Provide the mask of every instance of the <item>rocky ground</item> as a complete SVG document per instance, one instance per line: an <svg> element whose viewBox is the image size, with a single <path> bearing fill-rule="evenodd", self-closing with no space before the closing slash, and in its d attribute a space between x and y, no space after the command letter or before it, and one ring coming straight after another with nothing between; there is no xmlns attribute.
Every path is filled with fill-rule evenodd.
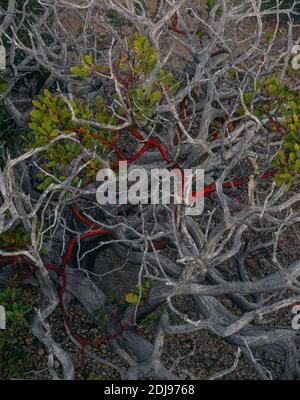
<svg viewBox="0 0 300 400"><path fill-rule="evenodd" d="M235 361L237 348L228 344L213 334L207 331L200 331L190 334L166 336L163 356L162 360L165 366L184 379L208 379L218 372L231 368ZM76 346L66 332L61 311L59 307L49 320L54 339L68 351L74 361L76 372L76 380L116 380L121 379L122 370L127 366L112 349L110 341L92 349L94 358ZM131 266L120 266L120 261L107 249L95 259L93 272L101 275L97 279L99 285L114 302L116 298L124 299L124 295L136 285L137 269ZM27 368L25 358L23 373L19 376L11 376L12 379L23 379L34 380L51 379L47 365L48 357L43 345L32 336L28 328L16 340L15 346L16 351L25 345L27 350ZM103 323L101 315L95 312L94 319L86 313L80 304L71 302L68 308L73 329L77 334L92 339L103 337L106 333L102 327ZM280 243L279 254L288 262L300 257L300 230L287 231ZM236 379L245 380L260 379L249 361L241 355L237 368L222 379L231 380ZM154 342L156 326L160 316L166 310L165 306L161 306L139 328L147 340ZM269 327L275 325L290 326L293 315L290 308L270 317L265 323ZM271 372L274 379L279 379L281 371L281 364L265 358L264 354L256 353L255 356L263 366ZM196 321L197 315L190 299L176 298L176 307ZM265 275L267 266L259 262L259 257L247 260L248 268L256 269L256 276ZM238 314L238 310L234 308L230 301L225 298L221 300L228 309ZM38 294L34 287L30 291L38 306ZM117 274L110 274L112 262L119 269ZM180 322L175 315L171 313L170 322L176 324ZM61 366L56 359L53 366L59 372Z"/></svg>
<svg viewBox="0 0 300 400"><path fill-rule="evenodd" d="M184 379L208 379L215 374L231 367L234 363L237 349L221 340L216 336L206 331L200 331L195 333L180 335L170 335L166 337L163 359L164 365ZM67 350L73 359L76 369L76 379L83 380L104 380L108 379L115 380L121 379L120 369L127 367L119 356L115 354L109 342L92 350L98 359L93 359L76 347L65 332L61 313L58 309L50 320L55 340ZM24 336L26 336L26 344L28 355L31 359L30 368L25 368L23 374L11 378L19 379L40 380L51 379L47 366L47 354L44 348L29 332L19 337L15 346L24 345ZM91 319L86 314L81 307L73 305L70 310L74 330L82 336L98 338L104 336L105 332L91 323ZM245 380L260 379L251 364L241 356L237 368L222 379L233 380L238 379ZM260 361L272 374L274 379L279 377L281 370L281 366L271 360L266 359L261 355L257 355ZM147 324L141 328L146 339L153 343L155 335L155 321ZM290 310L282 315L278 315L276 319L280 320L282 325L287 325L291 323L292 314ZM59 362L55 360L54 367L59 373L60 367ZM161 310L157 310L155 318L159 318ZM114 368L108 364L114 364Z"/></svg>

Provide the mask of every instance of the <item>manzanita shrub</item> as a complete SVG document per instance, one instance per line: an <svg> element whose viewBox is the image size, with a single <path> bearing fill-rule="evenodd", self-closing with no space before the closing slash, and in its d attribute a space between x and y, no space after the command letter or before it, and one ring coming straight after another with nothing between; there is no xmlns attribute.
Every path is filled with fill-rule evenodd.
<svg viewBox="0 0 300 400"><path fill-rule="evenodd" d="M44 171L39 172L37 176L41 181L37 186L37 190L44 190L53 183L65 180L73 161L82 153L82 148L100 155L107 153L114 136L105 129L98 129L88 122L95 121L101 124L116 125L121 118L126 116L126 112L129 108L133 124L147 124L156 126L158 124L150 118L155 114L157 106L164 95L163 90L175 94L179 86L172 73L162 68L155 72L156 79L151 84L147 84L147 80L153 72L158 56L155 48L151 46L146 36L136 33L125 39L128 50L127 55L120 53L119 62L115 67L115 71L126 88L126 104L120 102L119 94L115 92L111 96L112 101L118 102L117 112L113 113L110 105L100 96L96 96L91 102L78 98L73 98L68 104L62 94L52 93L46 88L44 94L32 101L34 108L31 112L31 121L28 126L34 133L33 139L28 148L32 148L46 145L61 134L70 135L75 132L80 144L68 139L55 143L48 148L44 155L45 160L42 164ZM71 67L70 72L80 79L97 76L107 77L108 69L105 65L95 63L93 55L83 55L80 65ZM79 176L74 177L70 184L75 187L79 184L84 184L94 177L101 166L99 159L90 160Z"/></svg>
<svg viewBox="0 0 300 400"><path fill-rule="evenodd" d="M0 72L0 101L4 110L0 114L0 302L8 313L8 329L0 333L0 376L6 379L24 376L24 368L30 368L30 352L37 343L43 346L43 377L76 379L85 357L99 360L122 379L193 379L249 376L250 367L257 379L299 379L299 338L294 325L282 327L282 318L298 300L300 268L298 249L299 243L300 124L299 71L295 65L298 50L297 3L250 0L213 0L197 2L192 0L148 1L131 0L75 1L7 1L0 5L1 42L5 47L7 68ZM137 204L99 203L97 196L100 185L98 171L115 171L113 182L121 183L118 166L125 161L130 173L142 171L148 178L153 170L170 174L170 190L176 175L185 184L185 171L196 173L204 170L204 187L190 186L194 200L204 200L204 212L191 216L186 209L190 202L157 202L148 194L146 200ZM216 364L206 363L203 350L220 354ZM25 288L32 284L38 292L34 303ZM98 371L89 371L86 377L96 380L103 375ZM199 357L202 361L200 369L188 360ZM22 338L21 353L17 352L16 334ZM128 179L128 190L140 183ZM191 353L184 345L187 335L191 344ZM116 185L116 198L120 199L121 185ZM167 193L168 186L161 186L159 191ZM27 336L29 328L36 339ZM176 335L176 346L169 345ZM238 369L243 354L243 368Z"/></svg>

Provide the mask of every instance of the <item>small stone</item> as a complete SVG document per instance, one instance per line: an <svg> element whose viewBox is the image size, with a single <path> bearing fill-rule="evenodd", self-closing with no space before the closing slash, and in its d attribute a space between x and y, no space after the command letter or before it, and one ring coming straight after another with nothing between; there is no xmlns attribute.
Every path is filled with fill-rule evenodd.
<svg viewBox="0 0 300 400"><path fill-rule="evenodd" d="M55 360L54 359L53 366L55 369L56 369L60 367L60 365L59 361Z"/></svg>

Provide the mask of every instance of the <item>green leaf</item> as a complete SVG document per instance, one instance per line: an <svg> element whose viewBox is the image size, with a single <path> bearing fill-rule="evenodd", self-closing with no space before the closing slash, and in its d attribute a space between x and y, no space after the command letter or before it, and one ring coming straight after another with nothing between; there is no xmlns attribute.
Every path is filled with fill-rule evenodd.
<svg viewBox="0 0 300 400"><path fill-rule="evenodd" d="M44 90L44 96L45 94L46 98L51 99L52 95L50 91L47 89Z"/></svg>
<svg viewBox="0 0 300 400"><path fill-rule="evenodd" d="M84 57L84 61L86 64L91 66L92 64L93 66L93 56L91 55L85 55Z"/></svg>
<svg viewBox="0 0 300 400"><path fill-rule="evenodd" d="M101 73L105 72L107 68L106 67L105 65L99 65L97 66L96 66L95 70L100 73Z"/></svg>
<svg viewBox="0 0 300 400"><path fill-rule="evenodd" d="M58 129L53 129L51 132L50 136L51 138L55 138L55 137L59 136L60 132Z"/></svg>
<svg viewBox="0 0 300 400"><path fill-rule="evenodd" d="M32 131L37 131L39 128L39 126L35 123L29 123L28 125L30 129L34 130Z"/></svg>
<svg viewBox="0 0 300 400"><path fill-rule="evenodd" d="M42 183L37 186L37 189L40 190L44 190L54 182L53 178L51 177L46 177L46 179Z"/></svg>
<svg viewBox="0 0 300 400"><path fill-rule="evenodd" d="M82 68L79 66L73 66L75 67L71 67L70 70L71 73L76 75L80 75L82 71Z"/></svg>
<svg viewBox="0 0 300 400"><path fill-rule="evenodd" d="M125 298L126 302L132 304L137 304L138 302L138 295L135 293L131 292L129 293L125 296Z"/></svg>
<svg viewBox="0 0 300 400"><path fill-rule="evenodd" d="M2 81L0 81L0 95L5 94L8 90L10 85L9 84L9 83Z"/></svg>
<svg viewBox="0 0 300 400"><path fill-rule="evenodd" d="M152 280L148 279L146 281L145 279L144 286L145 288L149 290L150 289L152 288L153 284Z"/></svg>
<svg viewBox="0 0 300 400"><path fill-rule="evenodd" d="M288 179L292 176L288 173L282 173L284 174L279 174L279 177L282 179Z"/></svg>
<svg viewBox="0 0 300 400"><path fill-rule="evenodd" d="M82 66L78 66L72 67L71 66L70 71L72 74L80 76L82 78L88 77L90 74L90 69L87 64Z"/></svg>
<svg viewBox="0 0 300 400"><path fill-rule="evenodd" d="M207 0L207 6L209 10L213 10L212 9L215 5L216 4L216 0Z"/></svg>
<svg viewBox="0 0 300 400"><path fill-rule="evenodd" d="M97 115L96 113L96 118L97 122L101 123L105 123L107 119L105 115L103 114L98 113Z"/></svg>
<svg viewBox="0 0 300 400"><path fill-rule="evenodd" d="M41 111L37 110L32 110L30 113L31 117L34 119L38 120L42 119L44 115Z"/></svg>
<svg viewBox="0 0 300 400"><path fill-rule="evenodd" d="M54 160L51 161L46 164L47 169L48 168L51 168L55 166L56 165L56 161Z"/></svg>
<svg viewBox="0 0 300 400"><path fill-rule="evenodd" d="M43 107L42 105L39 101L33 100L32 103L35 107L40 109L41 111Z"/></svg>
<svg viewBox="0 0 300 400"><path fill-rule="evenodd" d="M152 93L151 92L150 99L151 103L154 104L158 102L160 100L161 96L161 92L158 90L156 91Z"/></svg>

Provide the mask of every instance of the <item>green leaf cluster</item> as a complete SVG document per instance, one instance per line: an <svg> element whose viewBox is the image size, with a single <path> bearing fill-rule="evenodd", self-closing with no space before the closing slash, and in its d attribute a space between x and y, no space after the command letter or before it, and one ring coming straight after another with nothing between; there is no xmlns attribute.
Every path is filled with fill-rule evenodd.
<svg viewBox="0 0 300 400"><path fill-rule="evenodd" d="M7 74L0 76L0 96L2 96L6 94L9 91L11 79L11 74Z"/></svg>
<svg viewBox="0 0 300 400"><path fill-rule="evenodd" d="M90 54L88 55L83 55L81 64L78 66L74 66L70 68L70 72L75 75L76 75L82 79L86 78L90 76L94 73L96 72L101 73L103 73L106 69L105 65L95 65L94 59L92 55Z"/></svg>
<svg viewBox="0 0 300 400"><path fill-rule="evenodd" d="M156 110L156 106L163 97L163 92L162 85L171 94L175 94L179 87L178 83L171 72L168 72L163 69L158 70L151 85L146 85L145 80L149 78L158 60L158 55L155 47L151 46L149 39L145 36L137 32L126 38L126 43L128 50L128 54L120 56L120 60L117 66L119 76L118 78L122 84L122 90L126 90L123 98L126 98L132 111L132 116L136 121L140 122L152 117ZM91 55L82 56L82 61L81 65L72 67L70 72L83 79L91 76L95 71L102 72L106 69L103 65L97 66L94 61ZM108 109L105 104L101 112L96 115L96 120L102 123L107 120L103 109ZM124 115L125 111L120 106L117 111L119 115ZM119 95L115 92L111 98L119 100Z"/></svg>
<svg viewBox="0 0 300 400"><path fill-rule="evenodd" d="M29 319L29 315L32 309L33 298L29 292L20 287L15 278L8 282L4 288L0 292L0 304L4 306L6 310L6 330L0 331L0 376L6 379L17 378L21 377L25 369L32 366L33 361L27 349L26 341L24 340L20 341L20 337L24 337L24 332L29 331L30 322Z"/></svg>
<svg viewBox="0 0 300 400"><path fill-rule="evenodd" d="M109 19L110 18L112 24L117 27L121 27L125 25L131 25L131 23L123 18L122 17L117 11L112 9L108 9L106 13L106 15Z"/></svg>
<svg viewBox="0 0 300 400"><path fill-rule="evenodd" d="M61 95L53 95L49 90L45 90L44 95L33 101L34 108L31 112L31 122L29 125L34 134L34 139L30 147L44 146L61 134L67 135L75 132L78 139L83 147L89 150L96 149L98 154L104 154L107 150L107 145L101 143L100 139L105 139L109 141L104 130L97 130L93 128L87 123L78 124L72 120L71 112L68 105ZM55 182L63 181L66 179L65 172L66 167L83 152L80 144L68 139L64 139L50 145L44 153L43 169L48 173L39 172L37 176L41 181L37 186L37 190L44 190ZM70 102L75 114L76 118L86 121L95 120L102 123L115 123L115 117L99 95L92 103L81 100L71 100ZM100 167L99 161L91 160L88 166L82 172L82 180L86 179L96 174ZM76 186L80 183L80 178L76 176L70 184Z"/></svg>
<svg viewBox="0 0 300 400"><path fill-rule="evenodd" d="M15 227L11 228L8 232L0 233L0 248L14 247L15 248L25 248L31 243L31 239L29 234L26 230L23 225L20 224Z"/></svg>
<svg viewBox="0 0 300 400"><path fill-rule="evenodd" d="M168 72L163 69L159 69L152 84L145 85L145 79L147 79L153 71L158 59L158 55L156 50L150 43L147 37L139 33L135 33L128 38L127 39L127 45L130 50L129 54L129 58L125 57L125 60L119 64L120 71L133 74L134 78L128 89L128 97L133 113L133 117L136 121L140 122L152 117L156 110L157 105L163 97L163 90L162 85L170 94L175 94L180 85L176 80L171 72Z"/></svg>
<svg viewBox="0 0 300 400"><path fill-rule="evenodd" d="M145 86L141 84L130 87L128 92L133 111L134 111L133 116L138 121L142 121L147 118L151 118L155 113L157 105L163 97L162 85L171 93L175 93L179 86L179 82L178 84L171 73L168 74L165 70L161 69L157 75L155 83Z"/></svg>
<svg viewBox="0 0 300 400"><path fill-rule="evenodd" d="M216 0L207 0L206 3L208 10L212 10L213 8L216 4Z"/></svg>
<svg viewBox="0 0 300 400"><path fill-rule="evenodd" d="M300 92L292 89L273 76L266 78L260 79L252 89L244 94L244 99L247 106L252 108L254 113L260 120L265 119L269 120L270 130L279 133L282 138L282 148L277 154L273 162L273 164L277 171L275 178L276 183L284 186L288 189L293 183L300 182L300 101ZM242 114L242 108L239 113Z"/></svg>
<svg viewBox="0 0 300 400"><path fill-rule="evenodd" d="M156 49L152 46L151 46L149 41L147 37L136 32L127 39L127 43L130 50L131 49L134 55L134 64L133 68L135 72L142 75L147 76L151 73L158 59L158 55Z"/></svg>
<svg viewBox="0 0 300 400"><path fill-rule="evenodd" d="M156 89L151 85L144 87L134 87L130 88L129 93L131 98L134 114L136 120L142 120L142 122L145 118L151 118L155 111L156 106L162 96L161 90Z"/></svg>
<svg viewBox="0 0 300 400"><path fill-rule="evenodd" d="M140 288L142 290L139 290L139 287L135 288L125 295L125 301L130 304L137 304L139 299L140 294L141 295L141 299L140 300L142 304L146 299L149 293L149 292L153 285L153 281L149 279L147 279L142 282L142 284Z"/></svg>
<svg viewBox="0 0 300 400"><path fill-rule="evenodd" d="M284 137L283 142L283 149L279 151L273 163L277 169L277 173L275 178L275 182L281 185L284 185L287 189L294 183L300 183L300 125L299 121L300 107L300 101L298 101L298 110L294 112L291 109L291 115L286 116L286 123L288 127L288 134Z"/></svg>

